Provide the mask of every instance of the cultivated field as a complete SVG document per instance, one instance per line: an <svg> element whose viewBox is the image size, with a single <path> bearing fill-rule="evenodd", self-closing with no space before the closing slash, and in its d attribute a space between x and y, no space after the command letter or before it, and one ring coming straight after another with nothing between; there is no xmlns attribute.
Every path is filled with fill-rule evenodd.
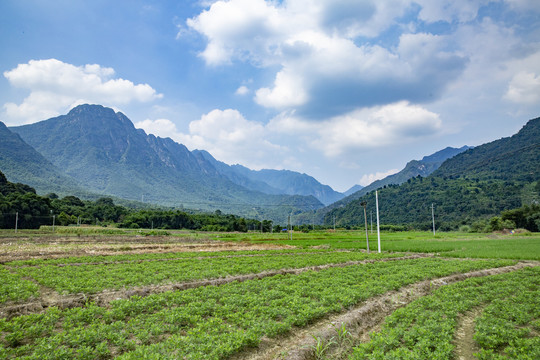
<svg viewBox="0 0 540 360"><path fill-rule="evenodd" d="M376 234L371 234L370 253L366 252L365 233L352 231L294 233L292 241L287 234L202 233L173 231L128 231L93 228L55 228L46 231L0 232L0 359L49 359L322 359L539 359L540 352L540 235L527 233L509 234L417 233L382 233L382 253L377 253Z"/></svg>

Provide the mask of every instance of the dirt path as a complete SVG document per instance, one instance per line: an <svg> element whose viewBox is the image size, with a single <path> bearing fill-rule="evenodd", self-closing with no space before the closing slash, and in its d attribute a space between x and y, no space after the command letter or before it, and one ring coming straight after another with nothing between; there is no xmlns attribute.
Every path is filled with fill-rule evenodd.
<svg viewBox="0 0 540 360"><path fill-rule="evenodd" d="M516 265L499 268L489 269L454 275L422 282L405 287L398 291L393 291L378 297L370 299L345 313L335 315L320 321L307 328L297 329L291 332L292 336L273 339L264 338L257 349L239 354L232 360L272 360L276 359L299 360L314 359L315 336L326 344L338 335L336 330L342 323L354 338L368 340L368 334L380 327L385 317L389 315L397 309L404 306L442 286L474 277L479 277L504 273L515 271L527 267L538 266L538 264L527 262L521 262ZM342 353L343 349L334 349L334 353L330 353L328 358L339 358L337 351ZM467 338L469 333L467 328Z"/></svg>
<svg viewBox="0 0 540 360"><path fill-rule="evenodd" d="M458 324L455 337L455 348L454 352L456 360L473 360L477 358L472 355L480 350L473 338L475 331L475 320L481 315L483 308L477 308L461 316L458 320Z"/></svg>
<svg viewBox="0 0 540 360"><path fill-rule="evenodd" d="M85 294L61 295L50 289L41 288L41 297L39 300L21 304L6 304L0 307L0 317L5 317L9 318L25 314L43 312L49 307L69 308L83 306L89 301L101 306L108 306L112 300L127 299L135 295L143 297L153 294L171 291L183 290L205 286L218 286L236 281L240 282L257 279L261 279L270 276L290 274L299 274L308 271L319 271L330 268L350 266L380 262L395 261L414 259L429 257L429 255L423 254L416 254L407 256L391 258L372 259L360 261L351 261L343 263L330 264L292 269L284 269L269 271L253 274L230 276L223 278L180 283L134 287L129 289L106 291L94 294Z"/></svg>

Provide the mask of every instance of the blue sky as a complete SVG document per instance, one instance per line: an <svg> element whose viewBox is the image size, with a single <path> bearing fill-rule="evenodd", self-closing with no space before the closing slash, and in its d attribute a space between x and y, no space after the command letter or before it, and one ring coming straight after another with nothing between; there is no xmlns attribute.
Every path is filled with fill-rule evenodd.
<svg viewBox="0 0 540 360"><path fill-rule="evenodd" d="M540 2L536 0L373 0L301 0L155 1L2 0L0 4L0 120L9 125L28 124L67 112L80 103L98 103L124 112L138 127L158 136L170 137L192 149L205 149L220 160L254 168L289 169L306 173L342 192L355 184L365 184L401 169L410 159L418 159L448 146L477 145L516 133L529 119L540 116Z"/></svg>

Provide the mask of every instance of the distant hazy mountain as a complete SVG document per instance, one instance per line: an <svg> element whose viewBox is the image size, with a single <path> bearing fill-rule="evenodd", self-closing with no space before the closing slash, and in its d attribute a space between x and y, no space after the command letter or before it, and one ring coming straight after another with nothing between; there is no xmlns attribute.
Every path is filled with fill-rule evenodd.
<svg viewBox="0 0 540 360"><path fill-rule="evenodd" d="M60 194L80 194L84 192L78 185L75 180L63 174L61 170L59 169L28 144L24 142L18 134L14 133L7 128L4 123L0 122L0 171L3 172L9 181L15 183L24 183L34 188L40 193L53 192Z"/></svg>
<svg viewBox="0 0 540 360"><path fill-rule="evenodd" d="M429 228L431 221L431 204L435 204L436 222L445 224L451 229L463 224L470 224L479 219L497 215L502 211L540 202L540 117L530 121L515 135L472 148L446 160L428 177L411 178L400 186L390 184L378 192L381 211L381 218L387 224L422 224ZM325 220L329 225L335 216L341 224L358 224L364 211L359 202L366 200L370 209L374 208L373 193L349 202L341 207L335 207L325 214ZM428 161L441 161L439 156L429 156Z"/></svg>
<svg viewBox="0 0 540 360"><path fill-rule="evenodd" d="M355 185L343 193L346 196L348 196L358 191L359 191L365 187L360 185L359 185Z"/></svg>
<svg viewBox="0 0 540 360"><path fill-rule="evenodd" d="M458 148L448 147L428 156L424 156L421 160L413 160L407 163L404 169L395 174L386 177L380 180L377 180L367 186L345 198L340 201L339 205L345 204L383 186L393 184L399 185L407 181L408 179L419 176L425 177L429 175L439 168L444 161L456 155L469 149L471 147L465 146Z"/></svg>
<svg viewBox="0 0 540 360"><path fill-rule="evenodd" d="M228 165L213 158L212 155L205 151L195 150L193 153L202 157L213 164L218 171L235 183L249 189L262 192L268 194L280 194L313 196L326 205L330 204L344 197L344 195L333 190L330 186L322 184L312 177L308 175L288 170L278 170L264 169L256 171L240 165Z"/></svg>
<svg viewBox="0 0 540 360"><path fill-rule="evenodd" d="M213 164L190 152L186 147L171 140L153 136L135 128L132 122L123 114L98 105L81 105L71 110L68 114L33 124L10 128L48 160L92 191L131 200L141 200L162 205L210 210L218 209L243 215L260 216L276 219L278 213L283 212L282 219L286 212L318 208L323 205L313 197L301 196L270 195L248 189L235 183L218 171Z"/></svg>
<svg viewBox="0 0 540 360"><path fill-rule="evenodd" d="M380 180L377 180L365 187L363 187L340 200L314 212L302 215L299 221L314 221L320 223L326 214L336 208L340 208L372 191L385 186L393 184L398 185L403 183L410 179L418 176L425 177L429 175L439 168L444 161L470 148L466 146L459 148L448 147L428 156L424 156L421 160L413 160L407 163L404 169L395 174L386 177Z"/></svg>

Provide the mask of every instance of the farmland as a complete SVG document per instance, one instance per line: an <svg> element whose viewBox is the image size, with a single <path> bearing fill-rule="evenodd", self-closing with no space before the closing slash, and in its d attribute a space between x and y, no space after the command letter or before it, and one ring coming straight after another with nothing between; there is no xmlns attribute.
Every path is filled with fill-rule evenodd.
<svg viewBox="0 0 540 360"><path fill-rule="evenodd" d="M177 232L146 233L87 229L76 232L60 228L57 232L43 231L3 232L0 236L0 358L45 359L313 359L456 358L476 354L481 359L518 358L537 358L540 353L539 299L540 277L540 236L536 234L481 234L382 233L382 253L376 253L376 241L371 240L371 253L366 252L365 233L350 231L295 233L292 240L285 234Z"/></svg>

